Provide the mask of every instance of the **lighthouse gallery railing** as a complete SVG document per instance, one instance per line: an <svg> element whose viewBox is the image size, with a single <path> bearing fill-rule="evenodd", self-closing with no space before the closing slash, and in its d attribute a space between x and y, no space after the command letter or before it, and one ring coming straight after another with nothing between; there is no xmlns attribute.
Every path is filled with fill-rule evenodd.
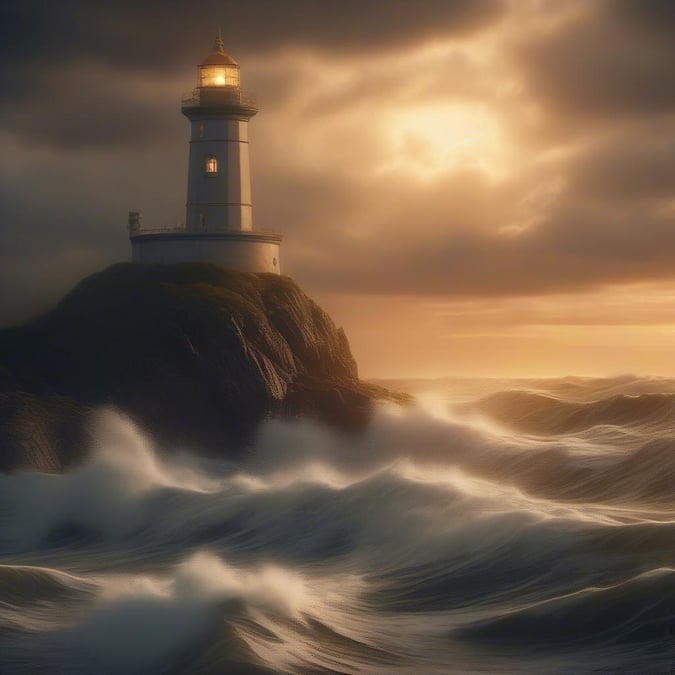
<svg viewBox="0 0 675 675"><path fill-rule="evenodd" d="M186 230L184 222L172 226L147 228L141 224L130 224L128 227L131 236L144 235L179 234L183 234L187 235L194 234L231 234L235 233L269 235L274 235L278 234L275 230L259 229L244 231L223 227L216 226L193 231Z"/></svg>
<svg viewBox="0 0 675 675"><path fill-rule="evenodd" d="M229 105L237 105L249 108L257 108L257 102L256 97L249 93L236 88L224 87L222 88L210 88L204 91L197 89L189 94L183 95L182 100L182 108L186 108L199 107L205 104L211 104L215 103Z"/></svg>

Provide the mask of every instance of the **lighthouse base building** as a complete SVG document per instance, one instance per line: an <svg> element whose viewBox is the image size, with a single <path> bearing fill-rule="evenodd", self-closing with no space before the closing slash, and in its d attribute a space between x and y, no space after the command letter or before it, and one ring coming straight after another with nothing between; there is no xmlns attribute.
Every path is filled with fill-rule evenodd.
<svg viewBox="0 0 675 675"><path fill-rule="evenodd" d="M132 248L132 263L157 263L170 264L195 261L215 263L247 272L265 272L280 273L279 259L281 235L257 231L245 232L219 232L191 233L184 231L166 232L152 231L145 233L141 232L130 237Z"/></svg>
<svg viewBox="0 0 675 675"><path fill-rule="evenodd" d="M211 262L243 271L280 273L280 234L253 228L249 156L248 122L259 111L255 99L241 90L239 65L223 48L223 43L219 33L214 50L199 66L198 87L190 94L183 97L181 110L191 124L186 213L185 223L179 227L147 229L143 226L140 212L129 212L129 228L133 263L154 263Z"/></svg>

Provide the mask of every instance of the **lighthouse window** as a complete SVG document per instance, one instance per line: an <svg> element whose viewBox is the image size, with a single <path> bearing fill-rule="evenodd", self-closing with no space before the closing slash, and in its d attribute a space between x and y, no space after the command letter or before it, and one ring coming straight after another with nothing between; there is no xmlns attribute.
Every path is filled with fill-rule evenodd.
<svg viewBox="0 0 675 675"><path fill-rule="evenodd" d="M206 174L211 175L216 175L218 172L218 163L217 159L214 155L210 155L206 158L205 169Z"/></svg>
<svg viewBox="0 0 675 675"><path fill-rule="evenodd" d="M205 124L202 122L200 122L198 129L199 137L202 138L204 137L205 129Z"/></svg>
<svg viewBox="0 0 675 675"><path fill-rule="evenodd" d="M222 87L226 86L233 87L239 87L240 82L239 67L235 65L204 65L199 68L200 82L199 87Z"/></svg>

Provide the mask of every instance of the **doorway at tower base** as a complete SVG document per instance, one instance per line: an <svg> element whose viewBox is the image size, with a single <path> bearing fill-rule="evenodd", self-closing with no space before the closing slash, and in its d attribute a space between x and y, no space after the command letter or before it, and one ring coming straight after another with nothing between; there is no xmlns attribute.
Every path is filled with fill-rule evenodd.
<svg viewBox="0 0 675 675"><path fill-rule="evenodd" d="M148 264L171 264L187 262L207 262L217 264L244 272L267 272L280 274L280 264L279 253L282 236L275 233L250 232L212 233L184 233L155 233L139 234L131 237L132 251L132 262Z"/></svg>

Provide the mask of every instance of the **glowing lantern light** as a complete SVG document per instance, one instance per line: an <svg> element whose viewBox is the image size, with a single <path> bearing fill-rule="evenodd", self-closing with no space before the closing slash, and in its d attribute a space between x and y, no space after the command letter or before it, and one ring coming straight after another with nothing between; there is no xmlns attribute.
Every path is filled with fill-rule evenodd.
<svg viewBox="0 0 675 675"><path fill-rule="evenodd" d="M219 31L213 51L199 66L199 88L220 87L240 87L240 68L236 60L224 51L224 45Z"/></svg>

